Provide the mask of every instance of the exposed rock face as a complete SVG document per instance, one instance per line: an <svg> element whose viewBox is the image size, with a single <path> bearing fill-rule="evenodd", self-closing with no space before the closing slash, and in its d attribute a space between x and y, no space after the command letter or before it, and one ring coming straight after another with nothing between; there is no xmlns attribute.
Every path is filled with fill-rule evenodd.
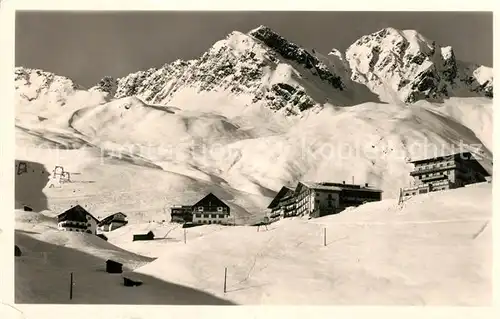
<svg viewBox="0 0 500 319"><path fill-rule="evenodd" d="M345 84L342 82L341 77L331 72L324 63L319 60L316 56L295 44L288 41L267 27L263 26L251 31L249 34L259 40L260 40L284 58L288 60L293 61L303 66L307 69L312 70L313 74L317 76L321 79L328 82L332 87L341 91L345 88Z"/></svg>
<svg viewBox="0 0 500 319"><path fill-rule="evenodd" d="M137 95L149 103L160 104L168 103L176 93L187 88L194 88L199 93L217 91L224 91L233 96L247 96L250 103L261 103L274 110L282 110L288 114L297 114L325 102L326 98L313 97L306 88L321 83L328 92L324 95L342 95L345 91L349 91L350 77L345 75L346 69L336 69L333 63L290 42L267 27L262 26L247 33L232 32L224 39L217 42L198 59L187 61L178 60L161 68L134 73L118 80L117 98L126 96ZM328 101L336 103L335 96ZM351 96L357 95L350 91ZM342 100L341 105L347 103Z"/></svg>
<svg viewBox="0 0 500 319"><path fill-rule="evenodd" d="M90 89L91 90L99 91L100 92L105 93L110 97L114 97L116 93L116 91L118 87L118 83L116 79L112 77L108 76L107 76L100 80L98 84Z"/></svg>
<svg viewBox="0 0 500 319"><path fill-rule="evenodd" d="M16 92L22 100L32 101L41 99L43 97L49 98L50 102L55 102L61 104L65 104L65 100L67 96L72 94L81 87L77 86L73 81L65 77L56 75L39 69L33 69L20 67L16 67L14 71Z"/></svg>
<svg viewBox="0 0 500 319"><path fill-rule="evenodd" d="M363 36L347 49L346 56L353 73L352 79L367 86L384 100L390 102L400 101L406 103L412 103L420 99L439 100L452 96L464 96L475 95L492 97L492 69L458 61L451 47L439 47L434 41L430 41L420 34L412 30L397 30L390 27L369 35Z"/></svg>

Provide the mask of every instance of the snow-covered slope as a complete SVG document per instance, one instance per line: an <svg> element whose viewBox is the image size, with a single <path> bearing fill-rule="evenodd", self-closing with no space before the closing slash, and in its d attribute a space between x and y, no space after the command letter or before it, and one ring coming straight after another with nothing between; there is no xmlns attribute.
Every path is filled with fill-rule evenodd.
<svg viewBox="0 0 500 319"><path fill-rule="evenodd" d="M77 88L69 79L38 70L16 68L16 139L18 159L41 163L52 171L54 165L63 165L75 173L76 182L59 189L44 190L49 209L60 210L80 201L104 213L125 209L135 220L168 220L168 205L193 203L212 190L232 205L235 219L248 221L263 216L268 202L283 185L295 184L300 179L365 182L384 189L384 198L391 198L410 182L408 160L470 149L485 159L489 170L492 162L492 105L489 97L451 97L441 102L419 101L410 107L400 103L363 102L376 97L366 86L351 80L357 73L350 70L354 61L335 50L326 55L305 49L285 39L266 27L262 26L247 33L234 32L215 44L197 60L174 62L161 68L138 72L115 81L107 76L89 91ZM396 60L393 50L399 47L406 60L423 52L425 62L411 61L398 66L400 71L378 68L384 74L398 74L411 77L438 60L429 60L433 46L419 34L392 30L366 37L365 46L375 46L378 40ZM363 65L369 57L361 55L354 59ZM369 79L368 87L376 92L377 82ZM402 42L392 43L390 35Z"/></svg>
<svg viewBox="0 0 500 319"><path fill-rule="evenodd" d="M491 184L483 183L460 189L420 195L409 200L400 208L395 199L367 204L335 215L307 221L299 218L280 221L260 230L251 226L229 227L209 225L186 229L170 225L130 224L107 234L109 243L89 234L52 231L55 221L45 214L16 211L16 243L24 254L16 259L16 303L69 303L67 285L70 271L74 273L74 303L155 304L225 304L232 301L238 304L411 305L437 305L488 306L491 301L491 234ZM108 257L125 263L126 275L143 280L143 286L130 288L122 286L122 276L104 273L104 262ZM130 235L152 229L158 237L152 242L132 242ZM227 266L227 293L222 292L223 275Z"/></svg>
<svg viewBox="0 0 500 319"><path fill-rule="evenodd" d="M36 149L36 140L31 147L18 146L19 159L44 161L45 166L64 165L67 170L79 173L74 179L75 183L65 184L63 189L45 189L50 208L59 209L79 201L109 213L122 209L130 213L132 219L168 220L168 205L193 203L212 190L234 205L234 215L241 221L250 216L262 216L275 191L285 184L293 184L300 180L316 180L351 181L353 176L356 183L369 183L385 190L384 198L396 197L400 188L410 184L411 165L406 162L411 159L439 155L462 150L468 145L479 145L471 149L491 163L492 153L481 142L491 138L491 133L484 130L491 126L491 118L482 116L488 106L477 104L473 107L468 104L456 105L457 110L485 121L482 125L477 124L474 131L444 113L447 109L427 103L410 108L400 105L368 103L345 109L310 112L302 119L291 120L282 115L276 115L277 120L261 121L269 110L240 115L223 115L225 108L221 105L205 105L197 111L193 108L185 110L159 108L147 105L135 98L125 98L75 112L71 119L71 135L86 141L88 146L76 150Z"/></svg>
<svg viewBox="0 0 500 319"><path fill-rule="evenodd" d="M15 302L35 304L41 303L48 304L178 304L231 304L225 300L200 291L163 281L157 278L132 272L137 268L152 261L154 259L131 253L113 245L94 235L81 233L55 231L55 220L39 213L16 211L16 225L15 242L23 254L15 259ZM105 262L109 259L120 262L124 267L124 276L142 281L144 285L137 287L124 287L122 275L105 273L106 266ZM73 276L73 299L69 299L68 284L71 272Z"/></svg>
<svg viewBox="0 0 500 319"><path fill-rule="evenodd" d="M384 101L393 103L398 102L410 103L423 99L428 99L441 101L451 96L465 97L476 96L493 97L493 69L457 60L451 46L441 47L434 41L428 39L414 30L399 30L392 28L386 28L377 32L362 37L350 46L346 52L346 57L353 72L352 76L353 80L366 85Z"/></svg>
<svg viewBox="0 0 500 319"><path fill-rule="evenodd" d="M150 244L131 242L124 234L144 226L125 227L109 234L111 243L138 253L159 258L136 271L206 291L242 304L315 304L442 305L488 305L491 301L491 184L479 184L470 187L418 196L407 201L402 209L394 199L364 205L337 215L306 221L301 219L283 220L257 231L256 227L244 227L226 228L214 225L187 229L187 242L183 242L183 229L155 227L155 231L166 239ZM228 267L227 294L222 293L224 267ZM328 230L324 247L324 228Z"/></svg>

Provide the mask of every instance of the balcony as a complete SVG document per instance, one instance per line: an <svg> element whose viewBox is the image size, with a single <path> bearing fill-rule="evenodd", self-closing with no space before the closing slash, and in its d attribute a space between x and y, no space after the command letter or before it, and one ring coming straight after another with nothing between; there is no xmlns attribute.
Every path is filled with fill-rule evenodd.
<svg viewBox="0 0 500 319"><path fill-rule="evenodd" d="M458 169L462 170L463 169L459 166L455 164L447 164L445 165L436 167L428 168L418 168L410 172L410 176L416 176L428 173L435 172L444 171L442 170Z"/></svg>
<svg viewBox="0 0 500 319"><path fill-rule="evenodd" d="M67 221L63 221L58 224L59 227L67 228L71 228L86 229L88 227L86 223L81 222Z"/></svg>
<svg viewBox="0 0 500 319"><path fill-rule="evenodd" d="M421 180L423 182L429 182L437 180L439 180L443 179L448 180L448 176L446 174L442 173L438 174L434 174L431 176L422 177Z"/></svg>

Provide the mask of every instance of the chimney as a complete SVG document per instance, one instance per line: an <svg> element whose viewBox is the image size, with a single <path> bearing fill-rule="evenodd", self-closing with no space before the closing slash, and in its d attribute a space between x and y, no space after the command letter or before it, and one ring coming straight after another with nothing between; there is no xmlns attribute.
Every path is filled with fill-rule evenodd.
<svg viewBox="0 0 500 319"><path fill-rule="evenodd" d="M345 181L343 181L343 184L345 184Z"/></svg>
<svg viewBox="0 0 500 319"><path fill-rule="evenodd" d="M365 187L368 187L368 183L365 183Z"/></svg>

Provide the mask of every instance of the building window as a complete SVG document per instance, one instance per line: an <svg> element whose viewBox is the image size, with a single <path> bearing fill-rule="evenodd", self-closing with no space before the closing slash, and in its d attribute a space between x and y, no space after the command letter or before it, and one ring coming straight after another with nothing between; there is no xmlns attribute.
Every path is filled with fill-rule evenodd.
<svg viewBox="0 0 500 319"><path fill-rule="evenodd" d="M328 202L328 207L333 207L332 201L330 199Z"/></svg>
<svg viewBox="0 0 500 319"><path fill-rule="evenodd" d="M198 207L198 211L202 212L203 211L203 207L199 206L201 207Z"/></svg>
<svg viewBox="0 0 500 319"><path fill-rule="evenodd" d="M224 214L219 214L218 217L220 218L224 218Z"/></svg>
<svg viewBox="0 0 500 319"><path fill-rule="evenodd" d="M196 214L197 219L198 218L201 218L201 214Z"/></svg>
<svg viewBox="0 0 500 319"><path fill-rule="evenodd" d="M217 211L220 211L218 212L223 211L223 208L221 207L217 207Z"/></svg>
<svg viewBox="0 0 500 319"><path fill-rule="evenodd" d="M332 200L330 199L332 199L332 195L330 194L328 194L328 199Z"/></svg>

